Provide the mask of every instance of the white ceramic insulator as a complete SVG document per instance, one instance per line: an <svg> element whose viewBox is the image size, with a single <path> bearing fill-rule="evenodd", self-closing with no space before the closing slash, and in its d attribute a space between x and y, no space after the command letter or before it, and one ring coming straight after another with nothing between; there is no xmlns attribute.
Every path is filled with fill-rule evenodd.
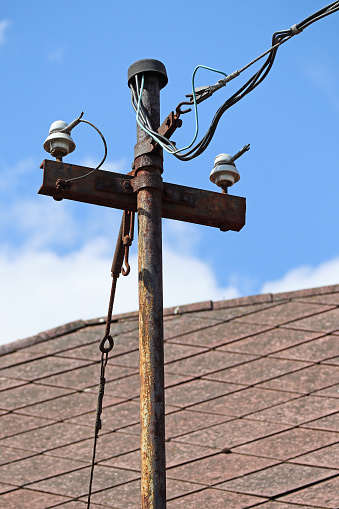
<svg viewBox="0 0 339 509"><path fill-rule="evenodd" d="M219 154L215 159L214 163L214 167L210 175L210 180L218 186L221 187L229 187L236 183L240 180L240 175L233 161L232 157L228 154Z"/></svg>
<svg viewBox="0 0 339 509"><path fill-rule="evenodd" d="M49 135L45 141L43 146L45 150L53 155L61 153L64 156L74 151L75 149L75 144L72 138L69 134L60 132L63 129L69 125L65 122L60 120L52 123L49 131Z"/></svg>

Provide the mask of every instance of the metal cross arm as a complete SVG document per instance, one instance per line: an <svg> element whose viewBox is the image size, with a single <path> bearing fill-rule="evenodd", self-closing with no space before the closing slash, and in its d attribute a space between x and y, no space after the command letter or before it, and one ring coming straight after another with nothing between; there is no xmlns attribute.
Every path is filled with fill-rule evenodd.
<svg viewBox="0 0 339 509"><path fill-rule="evenodd" d="M90 172L92 168L68 164L49 160L45 160L42 164L43 171L43 183L38 193L51 196L58 200L65 199L125 210L137 211L137 191L142 187L160 187L162 191L162 217L172 219L215 227L219 228L224 231L229 230L240 231L245 223L245 216L246 202L245 198L162 182L161 176L157 175L147 181L137 176L115 173L102 170L98 170L83 178L76 180L70 180ZM63 189L57 189L56 184L59 179L70 183Z"/></svg>

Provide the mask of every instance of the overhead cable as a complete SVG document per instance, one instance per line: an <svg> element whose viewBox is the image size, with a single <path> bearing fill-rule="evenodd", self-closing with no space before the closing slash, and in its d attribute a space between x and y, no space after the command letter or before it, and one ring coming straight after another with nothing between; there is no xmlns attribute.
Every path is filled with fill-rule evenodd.
<svg viewBox="0 0 339 509"><path fill-rule="evenodd" d="M196 121L196 131L192 141L188 146L181 149L176 148L175 143L162 136L152 128L146 112L143 107L141 98L142 94L144 79L142 74L140 81L136 75L136 86L131 85L132 101L133 108L136 111L138 124L165 150L181 160L186 161L190 160L196 157L206 150L214 135L217 126L222 115L232 106L238 102L258 86L266 78L272 67L279 47L294 36L301 33L303 30L315 22L339 10L339 1L336 1L319 10L301 22L292 26L291 29L275 32L272 37L272 44L269 49L254 59L242 68L228 75L222 72L205 66L197 66L193 73L192 80L192 93L186 97L190 97L189 104L194 105ZM236 92L219 107L204 137L194 146L193 145L197 138L199 125L198 123L197 104L208 98L215 92L224 86L266 55L268 55L262 67ZM194 83L194 77L199 67L224 74L225 78L221 79L214 85L195 88Z"/></svg>

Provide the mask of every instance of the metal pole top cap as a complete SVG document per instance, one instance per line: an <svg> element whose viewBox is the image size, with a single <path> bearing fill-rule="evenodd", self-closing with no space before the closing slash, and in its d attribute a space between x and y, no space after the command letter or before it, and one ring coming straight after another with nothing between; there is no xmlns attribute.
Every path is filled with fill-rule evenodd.
<svg viewBox="0 0 339 509"><path fill-rule="evenodd" d="M168 82L168 79L166 69L163 63L157 60L153 59L143 59L137 61L130 66L128 70L128 86L130 86L131 82L135 75L150 72L159 74L160 89L164 88Z"/></svg>

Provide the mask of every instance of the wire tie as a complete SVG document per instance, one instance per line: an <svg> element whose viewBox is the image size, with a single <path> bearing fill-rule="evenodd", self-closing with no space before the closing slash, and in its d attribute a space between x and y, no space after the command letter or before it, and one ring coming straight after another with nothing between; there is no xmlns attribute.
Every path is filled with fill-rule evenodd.
<svg viewBox="0 0 339 509"><path fill-rule="evenodd" d="M292 34L292 35L296 35L302 32L303 30L304 29L299 29L295 23L290 29L290 30Z"/></svg>

